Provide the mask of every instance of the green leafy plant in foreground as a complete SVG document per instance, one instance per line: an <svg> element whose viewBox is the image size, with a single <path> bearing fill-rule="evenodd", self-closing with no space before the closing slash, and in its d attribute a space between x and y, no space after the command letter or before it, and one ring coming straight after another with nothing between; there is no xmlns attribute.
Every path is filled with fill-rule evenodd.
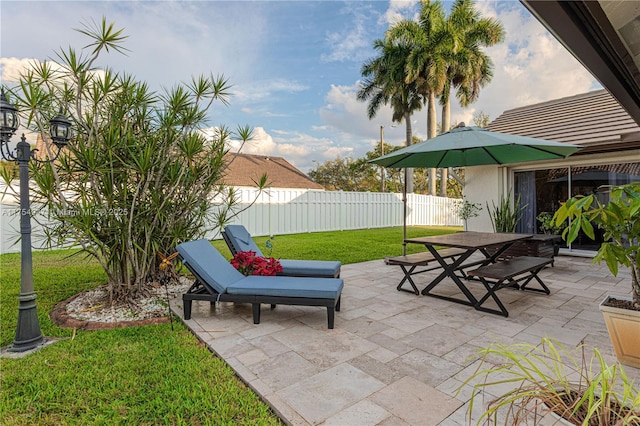
<svg viewBox="0 0 640 426"><path fill-rule="evenodd" d="M581 230L591 239L595 239L593 223L604 232L604 240L594 258L594 263L604 260L611 273L616 277L620 265L629 267L631 272L631 282L633 303L636 309L640 310L640 208L640 182L619 186L603 186L597 194L592 194L587 196L579 195L568 200L555 212L554 220L557 227L569 222L562 235L568 244L573 243ZM601 201L599 197L607 196L603 189L608 189L608 202Z"/></svg>
<svg viewBox="0 0 640 426"><path fill-rule="evenodd" d="M620 364L608 365L599 351L595 348L590 360L585 357L584 346L578 348L579 358L553 339L543 338L540 347L529 344L517 344L509 345L495 344L479 351L482 356L481 362L472 376L466 380L462 386L475 383L468 410L470 414L479 397L496 394L496 389L502 389L507 385L512 385L511 389L492 397L477 424L498 424L501 417L506 425L530 424L531 419L536 424L541 416L552 412L575 425L596 426L630 426L640 424L640 390L627 376Z"/></svg>

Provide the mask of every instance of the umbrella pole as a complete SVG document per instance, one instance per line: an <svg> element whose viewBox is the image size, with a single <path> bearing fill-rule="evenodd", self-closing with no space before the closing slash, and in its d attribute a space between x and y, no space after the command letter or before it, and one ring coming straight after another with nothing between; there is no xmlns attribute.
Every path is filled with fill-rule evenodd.
<svg viewBox="0 0 640 426"><path fill-rule="evenodd" d="M402 244L403 248L402 251L402 255L405 256L406 254L407 224L407 183L408 171L406 167L404 170L403 197L403 240Z"/></svg>

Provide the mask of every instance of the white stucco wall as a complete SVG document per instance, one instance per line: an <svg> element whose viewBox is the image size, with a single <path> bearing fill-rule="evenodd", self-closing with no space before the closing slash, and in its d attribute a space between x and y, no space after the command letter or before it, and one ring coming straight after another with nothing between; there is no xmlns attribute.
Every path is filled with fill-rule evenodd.
<svg viewBox="0 0 640 426"><path fill-rule="evenodd" d="M492 201L497 204L501 194L501 187L503 179L504 167L500 167L496 165L490 165L488 166L475 166L465 168L465 185L463 193L467 200L472 203L477 203L481 205L482 209L478 217L470 218L467 223L467 230L471 231L488 232L493 232L493 229L487 208L487 203L492 207Z"/></svg>

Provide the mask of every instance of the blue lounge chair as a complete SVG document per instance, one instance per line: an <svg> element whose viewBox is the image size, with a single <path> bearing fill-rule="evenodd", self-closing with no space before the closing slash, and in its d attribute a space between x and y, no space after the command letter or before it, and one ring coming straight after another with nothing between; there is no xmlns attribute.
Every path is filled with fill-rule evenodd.
<svg viewBox="0 0 640 426"><path fill-rule="evenodd" d="M252 303L254 325L260 323L260 304L270 304L273 309L276 304L314 306L323 306L327 307L328 328L333 330L335 311L340 311L341 292L343 288L343 280L339 279L291 277L245 276L236 270L206 239L180 243L176 248L184 265L195 275L196 281L183 296L184 319L191 319L192 300L202 300L212 302L225 302Z"/></svg>
<svg viewBox="0 0 640 426"><path fill-rule="evenodd" d="M287 276L329 278L338 278L340 275L341 261L335 261L299 260L281 259L279 260L283 270L277 275ZM233 256L242 251L254 251L259 256L264 256L251 237L251 235L243 225L227 225L221 233Z"/></svg>

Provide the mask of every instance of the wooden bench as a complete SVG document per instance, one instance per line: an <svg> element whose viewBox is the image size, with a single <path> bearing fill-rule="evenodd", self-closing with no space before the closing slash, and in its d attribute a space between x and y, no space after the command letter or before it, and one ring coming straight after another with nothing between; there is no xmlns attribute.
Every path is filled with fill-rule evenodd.
<svg viewBox="0 0 640 426"><path fill-rule="evenodd" d="M552 258L545 258L526 256L521 256L483 266L474 270L466 272L469 277L478 278L486 288L487 292L477 303L475 309L498 314L508 317L508 312L495 293L499 289L507 287L514 288L521 290L528 290L542 292L548 295L551 292L538 275L543 268L553 262ZM493 299L501 310L490 309L480 306L490 297ZM525 287L535 278L542 288L540 289ZM519 278L515 278L522 275L525 275ZM519 284L522 280L523 284Z"/></svg>
<svg viewBox="0 0 640 426"><path fill-rule="evenodd" d="M441 267L440 265L430 268L414 271L421 266L426 266L435 259L430 252L420 252L415 254L393 257L385 257L385 264L390 265L396 265L400 266L404 274L403 278L397 286L397 291L407 291L419 295L419 290L410 276L430 271L435 270ZM463 254L467 251L463 249L449 248L437 251L444 259L449 258L454 258ZM413 291L402 288L403 284L408 281L413 289Z"/></svg>

